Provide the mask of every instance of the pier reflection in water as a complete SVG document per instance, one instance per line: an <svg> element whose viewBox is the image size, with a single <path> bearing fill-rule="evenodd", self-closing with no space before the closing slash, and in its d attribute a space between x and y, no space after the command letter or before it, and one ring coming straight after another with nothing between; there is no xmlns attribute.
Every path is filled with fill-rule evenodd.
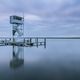
<svg viewBox="0 0 80 80"><path fill-rule="evenodd" d="M10 62L10 67L14 69L18 68L24 65L24 47L15 46L11 47L13 48L12 56L12 60Z"/></svg>

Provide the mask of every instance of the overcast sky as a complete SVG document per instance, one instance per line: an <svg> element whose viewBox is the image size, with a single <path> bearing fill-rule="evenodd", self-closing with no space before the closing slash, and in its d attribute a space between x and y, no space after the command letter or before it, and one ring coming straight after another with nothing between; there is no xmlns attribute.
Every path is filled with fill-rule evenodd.
<svg viewBox="0 0 80 80"><path fill-rule="evenodd" d="M12 27L9 22L9 16L14 15L18 15L22 16L24 12L25 19L25 22L24 26L25 25L24 31L25 36L79 36L80 34L80 0L0 0L0 36L11 36L11 31Z"/></svg>

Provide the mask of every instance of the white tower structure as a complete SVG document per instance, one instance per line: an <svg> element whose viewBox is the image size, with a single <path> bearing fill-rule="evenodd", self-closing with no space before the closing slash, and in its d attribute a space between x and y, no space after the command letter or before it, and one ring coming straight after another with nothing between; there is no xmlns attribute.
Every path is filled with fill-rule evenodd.
<svg viewBox="0 0 80 80"><path fill-rule="evenodd" d="M14 16L10 16L10 24L12 24L12 30L13 42L14 42L16 37L20 38L23 37L24 33L24 17L19 17L21 16L12 15Z"/></svg>

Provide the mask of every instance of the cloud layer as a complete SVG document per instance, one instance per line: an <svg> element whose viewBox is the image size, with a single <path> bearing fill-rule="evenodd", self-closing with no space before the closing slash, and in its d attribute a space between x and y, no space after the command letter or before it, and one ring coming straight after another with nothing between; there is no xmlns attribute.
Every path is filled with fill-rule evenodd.
<svg viewBox="0 0 80 80"><path fill-rule="evenodd" d="M24 12L25 20L25 36L59 36L68 35L66 36L71 35L80 35L80 26L79 28L80 24L80 1L78 0L10 0L4 1L6 0L0 0L0 24L2 28L2 30L0 30L1 32L5 31L11 35L11 32L9 31L9 27L11 31L11 25L9 23L9 16L12 15L16 14L22 16Z"/></svg>

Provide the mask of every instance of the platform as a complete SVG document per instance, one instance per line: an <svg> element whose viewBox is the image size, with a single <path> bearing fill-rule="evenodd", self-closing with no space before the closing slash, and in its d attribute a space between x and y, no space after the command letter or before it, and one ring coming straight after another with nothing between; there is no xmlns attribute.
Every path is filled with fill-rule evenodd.
<svg viewBox="0 0 80 80"><path fill-rule="evenodd" d="M0 46L16 46L29 47L33 47L34 46L39 47L37 46L42 46L46 47L46 38L42 38L34 37L35 38L31 37L28 37L24 38L26 37L20 38L14 38L16 40L12 40L14 39L9 37L0 37Z"/></svg>

